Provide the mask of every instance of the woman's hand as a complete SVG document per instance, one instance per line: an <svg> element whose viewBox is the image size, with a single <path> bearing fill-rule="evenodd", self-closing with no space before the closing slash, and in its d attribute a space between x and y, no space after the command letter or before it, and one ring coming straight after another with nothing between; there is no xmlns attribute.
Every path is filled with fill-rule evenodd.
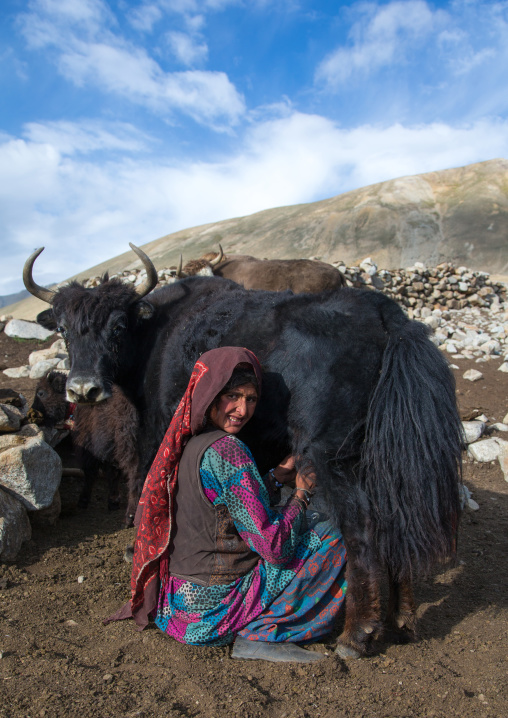
<svg viewBox="0 0 508 718"><path fill-rule="evenodd" d="M314 491L316 483L316 475L312 467L308 467L302 472L298 472L296 475L295 484L297 489L301 489L312 492Z"/></svg>
<svg viewBox="0 0 508 718"><path fill-rule="evenodd" d="M282 484L294 483L296 475L295 462L295 457L291 455L287 455L280 463L280 464L271 471L277 481Z"/></svg>

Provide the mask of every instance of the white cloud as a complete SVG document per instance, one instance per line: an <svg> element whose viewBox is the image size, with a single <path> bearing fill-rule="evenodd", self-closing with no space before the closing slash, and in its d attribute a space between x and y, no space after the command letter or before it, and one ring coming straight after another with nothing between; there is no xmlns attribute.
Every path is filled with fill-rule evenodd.
<svg viewBox="0 0 508 718"><path fill-rule="evenodd" d="M423 0L396 1L379 7L371 5L360 6L365 10L365 16L353 26L351 33L352 42L351 46L339 47L326 57L318 67L316 73L316 80L334 87L344 82L357 73L367 75L404 57L407 47L416 40L427 36L432 32L436 24L443 16L442 11L433 12Z"/></svg>
<svg viewBox="0 0 508 718"><path fill-rule="evenodd" d="M113 129L91 131L90 126L29 126L26 140L3 137L0 146L0 210L3 220L3 268L0 295L19 290L22 264L33 247L48 247L37 263L37 280L43 284L64 278L126 250L129 240L139 245L178 229L254 212L271 207L317 200L390 178L437 170L508 155L508 121L481 121L468 126L432 125L407 127L397 124L387 127L364 126L346 131L324 117L293 112L281 118L261 121L251 127L237 151L217 162L176 162L169 158L149 159L141 154L110 156L106 162L84 152L96 152L100 147L116 149Z"/></svg>
<svg viewBox="0 0 508 718"><path fill-rule="evenodd" d="M208 55L208 49L207 45L204 41L200 41L196 38L184 33L175 31L168 34L168 41L173 53L181 63L187 66L192 66L206 60Z"/></svg>
<svg viewBox="0 0 508 718"><path fill-rule="evenodd" d="M102 123L91 121L83 121L78 124L69 121L43 123L27 123L24 128L24 136L32 143L39 145L47 145L63 155L86 154L97 151L141 152L151 140L138 129L127 123L118 122Z"/></svg>
<svg viewBox="0 0 508 718"><path fill-rule="evenodd" d="M154 26L162 17L162 10L155 4L147 4L133 9L128 15L128 20L134 28L144 32L150 32Z"/></svg>
<svg viewBox="0 0 508 718"><path fill-rule="evenodd" d="M208 124L213 129L221 130L236 122L245 111L244 100L224 72L208 71L164 72L160 66L143 48L132 45L103 25L99 27L96 21L103 18L103 5L97 0L82 0L89 12L56 13L60 5L54 0L42 0L36 6L39 11L44 10L47 14L33 13L24 17L24 32L28 43L34 48L51 47L57 52L57 65L62 75L78 86L97 88L107 92L112 92L134 103L166 116L178 111L192 117L195 121ZM189 61L193 52L195 59L206 56L206 45L189 41L186 47L180 42L179 49L182 59L185 55ZM88 26L86 32L68 26L69 17L71 22L84 20ZM82 3L72 0L71 7L79 7Z"/></svg>

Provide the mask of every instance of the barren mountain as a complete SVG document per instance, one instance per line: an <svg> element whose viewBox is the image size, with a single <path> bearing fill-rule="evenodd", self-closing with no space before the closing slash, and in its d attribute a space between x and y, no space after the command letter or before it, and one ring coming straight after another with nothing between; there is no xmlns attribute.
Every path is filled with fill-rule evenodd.
<svg viewBox="0 0 508 718"><path fill-rule="evenodd" d="M139 243L151 258L158 269L177 264L181 252L185 261L216 249L220 241L226 253L240 253L269 258L292 258L316 256L330 262L341 259L349 266L370 255L381 268L408 267L417 260L433 266L445 260L474 269L497 274L508 274L508 160L496 159L463 167L390 180L316 202L266 210L249 216L225 220L180 231L145 244ZM139 262L132 252L128 251L106 262L84 270L74 278L78 279L139 266Z"/></svg>

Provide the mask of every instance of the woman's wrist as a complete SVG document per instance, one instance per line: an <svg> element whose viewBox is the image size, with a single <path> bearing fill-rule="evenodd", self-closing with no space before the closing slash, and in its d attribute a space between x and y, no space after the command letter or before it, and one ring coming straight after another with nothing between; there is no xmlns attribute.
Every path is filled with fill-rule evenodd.
<svg viewBox="0 0 508 718"><path fill-rule="evenodd" d="M275 469L271 468L268 472L276 489L279 490L283 487L284 484L278 481L275 474Z"/></svg>
<svg viewBox="0 0 508 718"><path fill-rule="evenodd" d="M293 496L299 500L305 503L306 507L308 506L310 502L314 492L311 492L306 489L296 488L293 493Z"/></svg>

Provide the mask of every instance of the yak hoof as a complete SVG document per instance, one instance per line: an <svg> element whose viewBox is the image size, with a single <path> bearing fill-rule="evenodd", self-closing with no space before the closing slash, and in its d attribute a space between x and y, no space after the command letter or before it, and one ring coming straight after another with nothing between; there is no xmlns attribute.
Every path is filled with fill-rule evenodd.
<svg viewBox="0 0 508 718"><path fill-rule="evenodd" d="M133 514L128 514L126 517L125 522L126 528L130 528L134 526L134 521L135 515Z"/></svg>
<svg viewBox="0 0 508 718"><path fill-rule="evenodd" d="M350 646L345 645L340 643L338 643L334 653L340 658L344 660L353 659L358 659L362 657L362 654L356 649Z"/></svg>
<svg viewBox="0 0 508 718"><path fill-rule="evenodd" d="M128 563L133 563L134 547L133 545L129 544L128 544L125 550L123 557L124 561Z"/></svg>

